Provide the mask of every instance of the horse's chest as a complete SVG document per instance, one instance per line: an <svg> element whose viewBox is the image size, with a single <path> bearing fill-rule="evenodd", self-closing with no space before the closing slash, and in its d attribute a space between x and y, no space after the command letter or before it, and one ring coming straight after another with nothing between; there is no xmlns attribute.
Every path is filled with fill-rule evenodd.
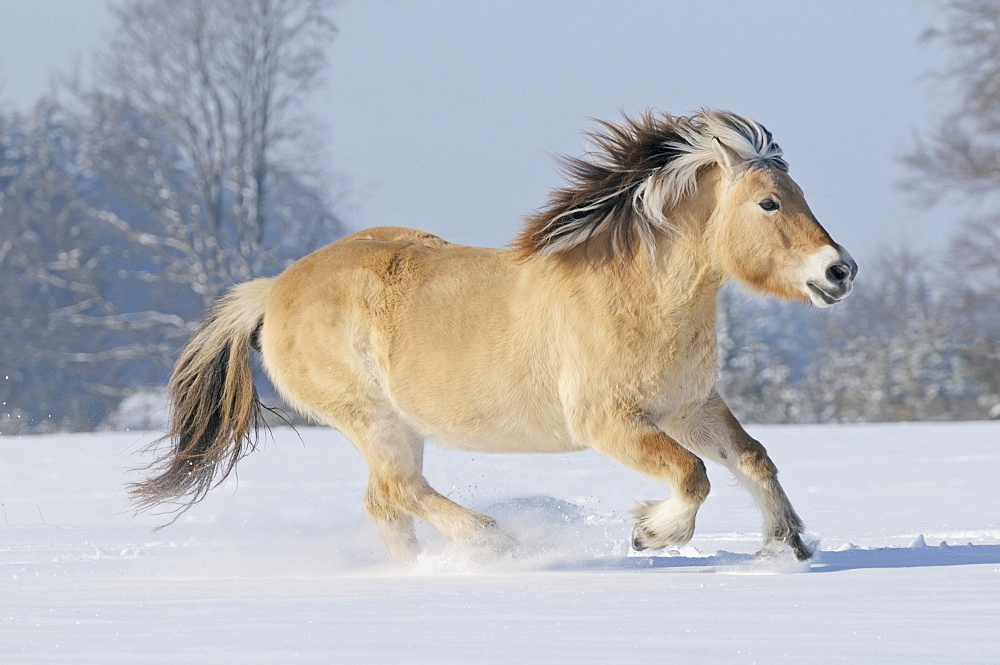
<svg viewBox="0 0 1000 665"><path fill-rule="evenodd" d="M716 382L717 370L717 350L714 330L697 329L682 333L665 343L653 361L654 370L649 377L648 391L651 410L663 415L679 413L702 403L708 398Z"/></svg>

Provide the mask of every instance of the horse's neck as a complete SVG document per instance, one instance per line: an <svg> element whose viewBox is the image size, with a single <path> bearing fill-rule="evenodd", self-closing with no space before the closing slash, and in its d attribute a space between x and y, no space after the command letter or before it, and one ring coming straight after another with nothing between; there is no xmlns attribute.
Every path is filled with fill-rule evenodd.
<svg viewBox="0 0 1000 665"><path fill-rule="evenodd" d="M686 310L710 308L714 312L718 294L725 280L725 276L714 259L710 242L711 230L709 225L717 203L718 175L714 169L699 177L698 187L694 194L680 202L667 212L667 217L673 222L675 229L660 236L656 250L645 262L652 282L657 285L660 294L659 301L666 309L679 308Z"/></svg>
<svg viewBox="0 0 1000 665"><path fill-rule="evenodd" d="M624 263L595 263L581 259L570 261L555 258L556 274L561 275L554 283L559 285L561 298L569 294L577 294L569 298L572 307L579 307L581 316L603 312L601 319L612 325L629 326L628 319L640 320L660 333L668 334L681 328L714 328L716 301L723 279L700 254L697 247L680 237L675 237L652 253L642 250Z"/></svg>
<svg viewBox="0 0 1000 665"><path fill-rule="evenodd" d="M670 328L697 328L708 334L715 329L717 298L723 282L721 275L705 260L684 244L682 239L676 239L675 243L659 255L649 276L655 294L652 304L657 310L659 318Z"/></svg>
<svg viewBox="0 0 1000 665"><path fill-rule="evenodd" d="M525 281L523 286L530 291L543 283L557 288L556 297L561 300L574 293L567 301L581 307L581 313L604 311L606 321L615 326L619 318L637 317L649 323L659 319L661 331L697 328L706 333L715 326L716 300L725 278L711 258L709 222L714 210L719 183L717 175L712 170L699 178L699 186L695 192L666 213L676 229L659 233L654 247L640 247L630 256L602 256L600 251L610 251L606 238L599 236L557 255L539 257L525 265L536 276L541 276L541 282Z"/></svg>

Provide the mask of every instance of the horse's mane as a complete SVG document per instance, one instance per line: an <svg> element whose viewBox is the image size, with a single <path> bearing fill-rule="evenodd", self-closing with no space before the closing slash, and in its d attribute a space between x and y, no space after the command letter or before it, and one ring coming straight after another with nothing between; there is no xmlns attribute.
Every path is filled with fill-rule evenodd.
<svg viewBox="0 0 1000 665"><path fill-rule="evenodd" d="M648 111L636 118L625 116L621 124L599 121L600 128L588 134L596 148L583 158L561 157L560 162L568 181L568 186L553 191L545 207L527 219L512 245L524 256L561 253L601 237L612 256L632 256L640 246L651 247L657 232L670 232L674 227L664 212L696 190L697 175L702 168L718 161L711 141L716 137L748 163L770 165L787 171L781 150L765 127L753 120L730 112L703 109L692 116L678 117Z"/></svg>

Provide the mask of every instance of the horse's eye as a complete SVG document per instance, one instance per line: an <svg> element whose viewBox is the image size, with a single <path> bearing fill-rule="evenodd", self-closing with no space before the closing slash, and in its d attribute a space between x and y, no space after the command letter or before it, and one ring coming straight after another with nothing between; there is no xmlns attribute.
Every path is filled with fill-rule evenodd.
<svg viewBox="0 0 1000 665"><path fill-rule="evenodd" d="M780 207L780 204L772 198L766 198L761 201L758 204L761 209L767 212L777 211Z"/></svg>

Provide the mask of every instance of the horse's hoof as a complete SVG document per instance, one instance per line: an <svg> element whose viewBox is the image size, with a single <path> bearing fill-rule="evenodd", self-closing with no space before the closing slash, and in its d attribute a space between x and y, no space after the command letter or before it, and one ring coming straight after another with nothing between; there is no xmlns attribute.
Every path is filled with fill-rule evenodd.
<svg viewBox="0 0 1000 665"><path fill-rule="evenodd" d="M687 532L674 532L670 533L665 536L651 531L638 521L633 528L631 540L631 546L633 551L640 552L647 550L662 550L668 547L683 545L690 541L691 535Z"/></svg>
<svg viewBox="0 0 1000 665"><path fill-rule="evenodd" d="M814 556L814 551L804 544L800 536L796 534L786 541L792 549L796 557L800 561L805 561L810 559Z"/></svg>
<svg viewBox="0 0 1000 665"><path fill-rule="evenodd" d="M633 551L640 552L648 549L644 542L642 541L641 536L638 532L638 527L634 525L631 541L631 547Z"/></svg>
<svg viewBox="0 0 1000 665"><path fill-rule="evenodd" d="M762 559L773 558L779 556L786 546L790 548L798 561L805 561L811 559L814 554L813 550L803 543L799 535L795 535L779 540L772 540L766 543L762 549L755 553L755 557Z"/></svg>
<svg viewBox="0 0 1000 665"><path fill-rule="evenodd" d="M693 536L698 505L678 500L669 499L661 502L650 502L639 504L633 512L635 520L632 532L633 547L638 551L647 549L658 550L687 544Z"/></svg>
<svg viewBox="0 0 1000 665"><path fill-rule="evenodd" d="M511 559L515 557L518 549L518 543L514 538L499 528L496 523L491 521L491 525L481 530L470 539L470 544L486 559Z"/></svg>

